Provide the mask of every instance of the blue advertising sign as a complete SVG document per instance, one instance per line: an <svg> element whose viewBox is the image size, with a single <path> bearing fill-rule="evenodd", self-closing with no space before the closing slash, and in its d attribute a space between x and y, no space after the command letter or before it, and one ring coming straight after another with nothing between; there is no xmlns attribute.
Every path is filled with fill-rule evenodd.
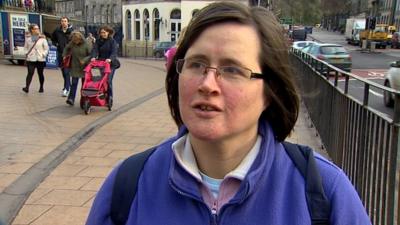
<svg viewBox="0 0 400 225"><path fill-rule="evenodd" d="M11 54L11 50L10 45L11 47L9 32L9 24L8 13L6 12L0 12L1 14L2 27L3 35L3 47L4 55L9 55Z"/></svg>
<svg viewBox="0 0 400 225"><path fill-rule="evenodd" d="M38 14L30 14L28 15L29 21L30 24L34 23L38 25L40 28L40 15ZM41 29L42 31L42 28Z"/></svg>
<svg viewBox="0 0 400 225"><path fill-rule="evenodd" d="M14 46L24 47L25 41L25 29L15 28L13 30L13 36Z"/></svg>
<svg viewBox="0 0 400 225"><path fill-rule="evenodd" d="M46 59L46 68L58 68L57 51L57 47L53 45L50 45L49 47L49 51L48 55Z"/></svg>

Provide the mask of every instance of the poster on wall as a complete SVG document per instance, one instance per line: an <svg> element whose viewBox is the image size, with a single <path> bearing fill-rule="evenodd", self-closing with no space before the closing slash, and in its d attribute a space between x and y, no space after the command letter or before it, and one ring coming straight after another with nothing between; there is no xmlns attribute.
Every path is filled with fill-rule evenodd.
<svg viewBox="0 0 400 225"><path fill-rule="evenodd" d="M25 41L25 29L15 28L13 30L14 43L13 41L14 46L23 47L24 47Z"/></svg>
<svg viewBox="0 0 400 225"><path fill-rule="evenodd" d="M24 45L25 41L25 33L27 32L28 22L28 15L26 14L10 14L11 30L11 43L13 43L12 50L13 48L13 54L14 56L18 55L23 56L25 55Z"/></svg>

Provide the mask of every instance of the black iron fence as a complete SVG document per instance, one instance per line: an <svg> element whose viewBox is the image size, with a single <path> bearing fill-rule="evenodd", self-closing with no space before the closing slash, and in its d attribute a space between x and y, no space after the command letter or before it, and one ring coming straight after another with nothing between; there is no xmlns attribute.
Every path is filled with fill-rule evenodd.
<svg viewBox="0 0 400 225"><path fill-rule="evenodd" d="M399 134L400 120L400 92L343 71L309 55L293 49L290 54L293 67L296 68L297 79L302 98L309 112L311 118L319 134L324 145L333 161L343 169L349 177L359 194L374 225L389 225L400 224L400 198L399 194L400 180L399 174L400 170L400 138ZM369 106L369 98L371 89L389 93L394 96L394 113L392 118ZM363 83L363 94L360 100L349 94L350 80Z"/></svg>

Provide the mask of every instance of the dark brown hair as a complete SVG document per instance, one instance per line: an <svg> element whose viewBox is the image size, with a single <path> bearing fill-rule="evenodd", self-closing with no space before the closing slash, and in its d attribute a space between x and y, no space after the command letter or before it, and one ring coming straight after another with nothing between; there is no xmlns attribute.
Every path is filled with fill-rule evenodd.
<svg viewBox="0 0 400 225"><path fill-rule="evenodd" d="M33 23L31 23L30 25L29 23L28 30L31 34L34 27L39 27L40 30L40 28L37 24Z"/></svg>
<svg viewBox="0 0 400 225"><path fill-rule="evenodd" d="M107 31L108 33L109 31L109 35L108 38L113 36L114 32L114 29L111 27L107 25L102 25L98 30L98 35L100 35L100 31L103 30Z"/></svg>
<svg viewBox="0 0 400 225"><path fill-rule="evenodd" d="M69 24L69 18L65 16L63 16L60 18L60 22L64 19L66 19Z"/></svg>
<svg viewBox="0 0 400 225"><path fill-rule="evenodd" d="M200 35L205 30L213 25L228 22L235 22L241 24L253 26L256 30L260 39L261 45L259 61L264 77L264 93L269 103L268 107L262 114L260 119L266 120L271 126L278 141L282 141L289 135L293 128L298 117L299 105L299 98L294 84L288 56L288 48L280 25L273 14L264 8L258 7L248 7L241 3L221 1L221 2L213 3L199 11L197 15L192 20L188 26L183 40L176 53L175 59L180 59L184 58L187 51ZM173 118L178 126L184 125L180 114L179 105L178 82L179 76L175 68L175 60L168 71L166 79L166 88L169 106Z"/></svg>

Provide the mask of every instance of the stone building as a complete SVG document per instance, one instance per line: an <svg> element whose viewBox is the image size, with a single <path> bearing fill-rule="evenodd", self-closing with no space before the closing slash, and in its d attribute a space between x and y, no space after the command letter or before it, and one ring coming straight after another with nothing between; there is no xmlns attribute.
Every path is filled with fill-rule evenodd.
<svg viewBox="0 0 400 225"><path fill-rule="evenodd" d="M159 42L176 42L183 27L187 26L192 17L195 15L198 10L215 1L191 0L163 0L126 0L122 2L122 24L124 37L122 42L123 48L123 55L130 56L152 56L153 54L152 50L154 45ZM239 1L245 4L250 3L247 1Z"/></svg>
<svg viewBox="0 0 400 225"><path fill-rule="evenodd" d="M85 15L85 21L87 24L87 31L95 34L100 26L105 24L109 25L115 29L116 33L114 37L119 43L122 39L122 23L121 25L122 17L122 9L121 0L85 0L84 5L84 10L83 14Z"/></svg>
<svg viewBox="0 0 400 225"><path fill-rule="evenodd" d="M351 0L352 6L350 15L354 16L357 15L362 15L376 17L377 19L377 23L392 25L396 27L398 32L400 28L400 0Z"/></svg>
<svg viewBox="0 0 400 225"><path fill-rule="evenodd" d="M85 28L82 32L86 34L90 31L97 39L97 34L98 28L102 25L110 25L115 31L114 37L121 46L122 36L123 38L121 21L122 15L122 11L121 0L55 0L55 7L56 15L61 16L66 16L72 20L76 20L83 24L85 24Z"/></svg>
<svg viewBox="0 0 400 225"><path fill-rule="evenodd" d="M54 13L54 8L55 0L23 0L25 1L17 0L0 0L0 8L5 10L24 11L34 12L52 14Z"/></svg>

